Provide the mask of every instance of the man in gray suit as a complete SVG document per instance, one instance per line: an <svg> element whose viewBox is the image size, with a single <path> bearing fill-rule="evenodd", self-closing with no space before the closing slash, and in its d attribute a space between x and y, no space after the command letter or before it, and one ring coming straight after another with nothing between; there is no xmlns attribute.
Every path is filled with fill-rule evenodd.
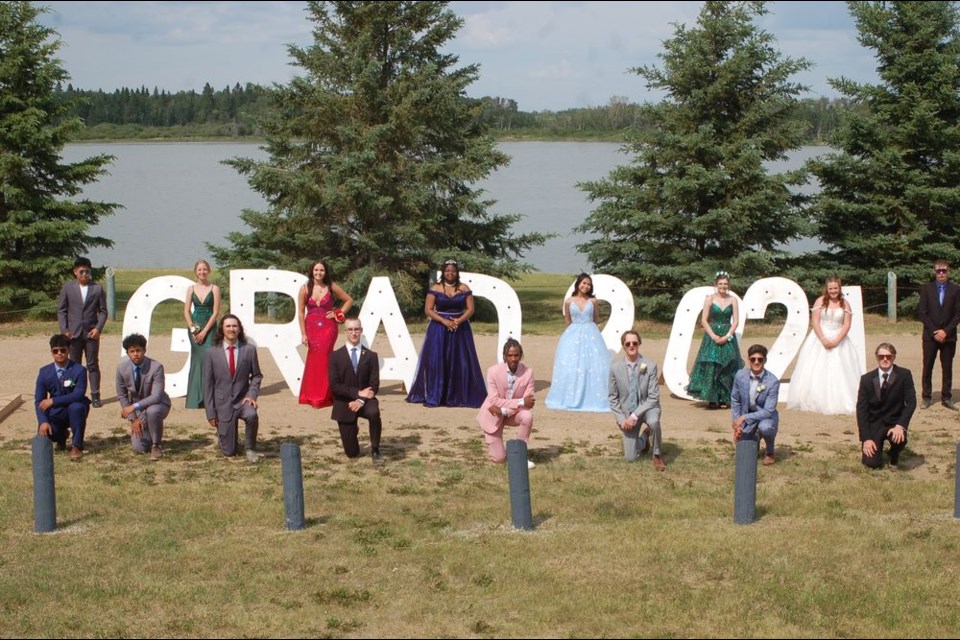
<svg viewBox="0 0 960 640"><path fill-rule="evenodd" d="M628 330L621 335L621 344L625 352L625 358L614 362L611 366L609 377L609 403L621 431L624 456L628 462L632 462L650 449L652 439L653 453L653 465L657 471L664 471L666 467L661 455L661 430L660 423L661 409L659 399L659 377L656 363L639 355L641 340L637 331ZM646 427L641 431L643 423Z"/></svg>
<svg viewBox="0 0 960 640"><path fill-rule="evenodd" d="M150 459L155 462L162 458L163 423L171 408L171 401L165 390L165 380L163 364L145 356L147 344L146 338L139 334L131 334L124 339L122 345L129 358L121 361L117 368L115 381L118 399L121 407L121 417L129 421L131 425L131 441L134 452L141 453L150 452Z"/></svg>
<svg viewBox="0 0 960 640"><path fill-rule="evenodd" d="M205 355L203 371L203 390L205 410L209 424L217 430L220 449L224 456L229 457L236 455L238 443L237 420L243 420L245 424L245 440L246 456L249 462L256 463L260 457L256 449L256 441L258 426L257 402L262 376L257 355L256 347L246 342L242 326L238 317L231 313L222 318L213 345Z"/></svg>
<svg viewBox="0 0 960 640"><path fill-rule="evenodd" d="M92 282L92 265L87 257L79 257L74 261L73 273L75 280L64 284L58 299L58 318L60 331L70 339L70 359L81 365L85 354L93 407L98 408L103 407L100 396L99 339L107 318L107 311L103 289L100 285Z"/></svg>

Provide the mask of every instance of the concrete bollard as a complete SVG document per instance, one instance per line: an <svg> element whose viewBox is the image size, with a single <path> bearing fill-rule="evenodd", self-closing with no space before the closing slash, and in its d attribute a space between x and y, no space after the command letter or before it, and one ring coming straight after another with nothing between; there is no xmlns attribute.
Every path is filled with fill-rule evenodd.
<svg viewBox="0 0 960 640"><path fill-rule="evenodd" d="M759 444L758 440L746 439L741 439L736 445L734 503L734 523L739 524L749 524L755 522L756 510L757 457Z"/></svg>
<svg viewBox="0 0 960 640"><path fill-rule="evenodd" d="M897 276L895 272L891 271L887 275L887 309L888 321L895 323L897 320Z"/></svg>
<svg viewBox="0 0 960 640"><path fill-rule="evenodd" d="M32 459L34 486L35 531L39 533L50 532L56 530L56 513L53 450L53 443L49 438L38 435L32 439Z"/></svg>
<svg viewBox="0 0 960 640"><path fill-rule="evenodd" d="M527 444L523 440L515 439L507 442L507 461L510 491L512 523L515 528L526 530L533 530L533 523L530 493Z"/></svg>
<svg viewBox="0 0 960 640"><path fill-rule="evenodd" d="M293 442L283 442L280 448L280 454L282 465L282 472L284 491L284 502L286 526L287 530L298 530L303 529L305 524L304 515L304 501L301 456L299 445Z"/></svg>
<svg viewBox="0 0 960 640"><path fill-rule="evenodd" d="M116 320L116 294L115 271L113 267L108 267L106 270L107 283L106 290L106 299L108 318L111 322Z"/></svg>

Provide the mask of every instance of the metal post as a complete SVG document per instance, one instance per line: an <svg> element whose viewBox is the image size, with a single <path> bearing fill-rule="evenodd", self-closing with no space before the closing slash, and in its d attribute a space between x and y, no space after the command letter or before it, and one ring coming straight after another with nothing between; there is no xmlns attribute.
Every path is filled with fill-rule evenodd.
<svg viewBox="0 0 960 640"><path fill-rule="evenodd" d="M280 452L284 490L284 501L286 526L287 530L299 530L304 528L304 501L301 456L299 445L293 442L285 442L281 444Z"/></svg>
<svg viewBox="0 0 960 640"><path fill-rule="evenodd" d="M108 319L112 321L116 321L116 295L115 272L114 267L107 267L106 272L107 279L106 296L107 297L106 304L107 302Z"/></svg>
<svg viewBox="0 0 960 640"><path fill-rule="evenodd" d="M39 533L50 532L56 530L56 512L53 455L53 444L49 438L38 435L32 439L32 462L34 482L35 531Z"/></svg>
<svg viewBox="0 0 960 640"><path fill-rule="evenodd" d="M734 523L739 524L749 524L754 522L756 511L756 492L758 440L748 439L743 439L736 443L734 505Z"/></svg>
<svg viewBox="0 0 960 640"><path fill-rule="evenodd" d="M889 271L887 275L887 311L888 321L893 322L897 322L897 277L896 273Z"/></svg>
<svg viewBox="0 0 960 640"><path fill-rule="evenodd" d="M515 439L507 442L507 460L510 494L512 523L515 528L526 530L533 530L533 521L530 495L529 474L527 459L527 445L523 440Z"/></svg>
<svg viewBox="0 0 960 640"><path fill-rule="evenodd" d="M267 316L270 321L274 321L276 318L276 311L275 307L276 303L276 294L272 291L267 293ZM277 266L272 265L268 267L268 270L276 270ZM294 314L296 318L296 308Z"/></svg>

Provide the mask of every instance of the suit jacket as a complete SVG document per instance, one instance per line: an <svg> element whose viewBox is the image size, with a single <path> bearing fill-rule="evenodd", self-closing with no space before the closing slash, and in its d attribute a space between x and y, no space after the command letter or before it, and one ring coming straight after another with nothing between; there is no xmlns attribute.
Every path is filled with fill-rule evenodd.
<svg viewBox="0 0 960 640"><path fill-rule="evenodd" d="M39 407L40 401L51 397L54 402L54 407L65 407L78 401L89 406L90 400L86 397L87 377L86 368L75 362L68 360L65 369L63 384L59 379L55 363L51 363L40 368L37 378L34 397L36 414L38 419L38 425L47 422L47 418Z"/></svg>
<svg viewBox="0 0 960 640"><path fill-rule="evenodd" d="M107 311L104 292L101 285L91 282L88 286L86 301L83 300L79 283L75 280L65 283L61 290L58 300L58 320L61 333L71 332L74 338L85 337L86 333L95 327L101 333L107 319Z"/></svg>
<svg viewBox="0 0 960 640"><path fill-rule="evenodd" d="M626 408L630 392L628 365L626 358L619 358L612 363L609 374L608 387L608 396L610 407L616 417L617 424L622 425L631 414ZM640 355L638 359L637 383L638 389L638 406L633 413L641 418L646 411L660 406L659 395L659 376L657 366L653 361ZM645 370L641 370L645 364Z"/></svg>
<svg viewBox="0 0 960 640"><path fill-rule="evenodd" d="M957 341L957 327L960 322L960 286L948 281L946 285L943 306L939 301L939 295L936 280L921 287L919 305L919 317L923 325L923 340L933 340L933 332L941 329L947 332L947 342L953 342Z"/></svg>
<svg viewBox="0 0 960 640"><path fill-rule="evenodd" d="M256 347L246 342L238 342L235 354L235 376L231 378L226 351L223 344L213 344L204 356L203 377L203 393L206 416L208 420L215 418L223 422L229 422L235 420L240 406L245 398L257 399L262 378Z"/></svg>
<svg viewBox="0 0 960 640"><path fill-rule="evenodd" d="M358 414L350 410L348 404L359 398L359 391L369 387L377 394L379 390L379 358L377 354L360 344L357 373L354 373L349 351L351 345L347 344L331 353L328 364L328 375L330 387L334 397L331 418L339 422L355 422ZM366 416L379 413L378 399L375 397L371 399L364 399L365 403L360 413Z"/></svg>
<svg viewBox="0 0 960 640"><path fill-rule="evenodd" d="M759 384L765 388L757 394L755 411L750 411L750 379L752 372L748 366L739 370L735 376L731 394L731 407L732 419L735 420L742 416L746 417L747 424L754 424L762 420L771 420L774 426L778 425L779 417L777 407L780 383L777 377L765 368L761 374Z"/></svg>
<svg viewBox="0 0 960 640"><path fill-rule="evenodd" d="M532 370L521 362L517 366L516 377L512 393L508 393L507 364L501 363L491 366L487 372L487 396L481 406L477 419L484 432L492 434L496 433L502 428L505 417L513 416L520 410L525 408L519 406L519 400L529 393L534 393L534 375ZM508 415L499 418L491 414L489 409L492 405L507 410Z"/></svg>
<svg viewBox="0 0 960 640"><path fill-rule="evenodd" d="M122 360L118 366L115 379L118 399L122 408L139 403L142 411L153 405L171 406L171 401L165 390L165 379L163 365L149 357L145 357L141 365L141 388L138 394L134 379L134 365L128 357Z"/></svg>
<svg viewBox="0 0 960 640"><path fill-rule="evenodd" d="M858 393L857 406L857 421L861 443L867 439L882 440L890 428L899 425L906 429L916 408L916 392L911 372L907 369L894 365L888 378L888 389L885 396L881 399L879 369L875 369L861 377Z"/></svg>

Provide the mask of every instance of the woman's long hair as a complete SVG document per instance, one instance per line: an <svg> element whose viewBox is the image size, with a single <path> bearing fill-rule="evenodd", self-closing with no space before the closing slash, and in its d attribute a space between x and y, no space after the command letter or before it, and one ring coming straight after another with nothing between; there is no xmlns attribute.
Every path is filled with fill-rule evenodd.
<svg viewBox="0 0 960 640"><path fill-rule="evenodd" d="M314 285L313 270L318 265L323 265L325 272L322 281L328 288L332 286L332 279L330 269L326 262L322 259L314 262L310 267L306 275L308 279L307 288L307 298L312 297L312 292Z"/></svg>

